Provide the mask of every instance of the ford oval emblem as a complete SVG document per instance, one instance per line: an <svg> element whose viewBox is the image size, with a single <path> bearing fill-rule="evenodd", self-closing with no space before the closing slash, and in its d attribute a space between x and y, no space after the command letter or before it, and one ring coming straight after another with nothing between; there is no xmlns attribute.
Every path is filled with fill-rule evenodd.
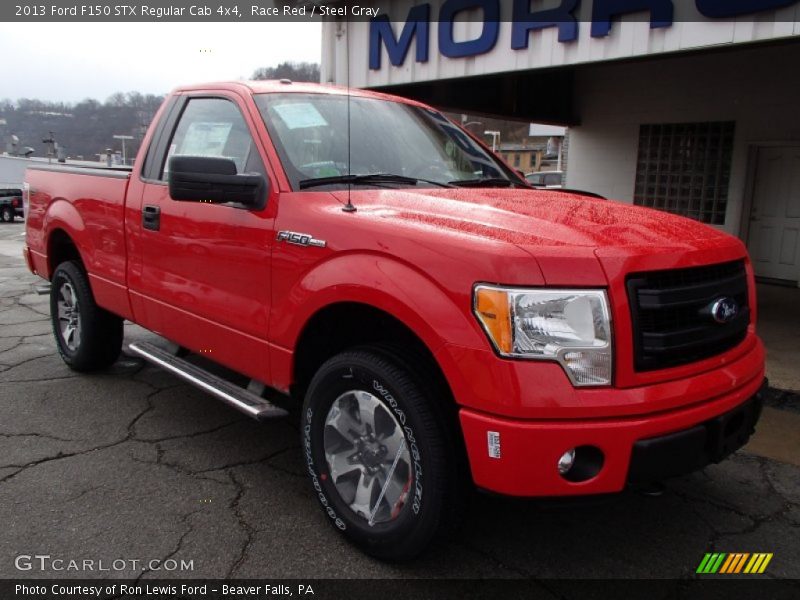
<svg viewBox="0 0 800 600"><path fill-rule="evenodd" d="M733 298L727 297L723 297L714 301L709 312L716 323L724 324L734 320L739 313L739 305Z"/></svg>

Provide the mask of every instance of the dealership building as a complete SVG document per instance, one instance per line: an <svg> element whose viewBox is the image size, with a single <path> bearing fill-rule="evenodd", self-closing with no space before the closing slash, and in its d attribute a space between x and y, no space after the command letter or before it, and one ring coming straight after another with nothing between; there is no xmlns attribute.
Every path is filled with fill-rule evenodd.
<svg viewBox="0 0 800 600"><path fill-rule="evenodd" d="M447 110L569 126L564 152L566 187L596 192L614 200L657 208L703 221L740 237L749 247L759 277L798 284L800 270L800 0L432 0L428 2L373 2L381 15L372 21L327 21L323 24L322 81L381 90L418 99Z"/></svg>

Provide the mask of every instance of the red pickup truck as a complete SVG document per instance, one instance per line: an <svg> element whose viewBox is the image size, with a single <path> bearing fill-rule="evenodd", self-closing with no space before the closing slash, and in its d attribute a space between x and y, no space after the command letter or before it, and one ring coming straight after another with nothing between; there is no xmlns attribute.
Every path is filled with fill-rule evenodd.
<svg viewBox="0 0 800 600"><path fill-rule="evenodd" d="M410 558L455 523L471 486L512 496L562 496L616 492L631 484L659 481L721 460L747 441L760 414L765 350L755 331L756 301L753 270L740 240L697 222L657 211L554 190L536 190L477 140L429 106L381 94L283 81L181 86L166 99L149 130L132 171L36 166L27 172L27 265L50 283L52 322L58 349L67 364L80 372L104 368L119 358L126 319L163 336L165 345L133 343L129 349L258 419L281 417L287 411L264 398L269 387L300 408L302 453L314 492L331 523L369 554L388 559ZM251 380L247 388L219 375L198 354Z"/></svg>

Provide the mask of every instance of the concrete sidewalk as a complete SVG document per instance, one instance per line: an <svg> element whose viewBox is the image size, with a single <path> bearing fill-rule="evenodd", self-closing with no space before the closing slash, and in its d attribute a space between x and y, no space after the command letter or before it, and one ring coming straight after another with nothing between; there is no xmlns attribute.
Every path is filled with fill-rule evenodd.
<svg viewBox="0 0 800 600"><path fill-rule="evenodd" d="M800 288L775 285L759 284L757 288L758 298L758 313L757 330L767 349L767 376L772 387L783 390L788 390L800 393Z"/></svg>

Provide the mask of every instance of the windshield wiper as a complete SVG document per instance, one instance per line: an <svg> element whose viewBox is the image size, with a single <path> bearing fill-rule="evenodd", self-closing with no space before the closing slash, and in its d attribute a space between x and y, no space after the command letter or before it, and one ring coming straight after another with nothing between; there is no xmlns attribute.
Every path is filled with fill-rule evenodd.
<svg viewBox="0 0 800 600"><path fill-rule="evenodd" d="M454 187L446 183L394 174L384 173L376 173L374 174L359 175L351 174L307 179L299 181L298 185L300 189L335 184L344 184L367 185L386 183L390 183L410 185L415 185L419 182L423 182L442 187Z"/></svg>
<svg viewBox="0 0 800 600"><path fill-rule="evenodd" d="M462 187L510 187L518 185L516 182L508 179L496 177L491 177L487 178L481 178L449 181L451 185Z"/></svg>

